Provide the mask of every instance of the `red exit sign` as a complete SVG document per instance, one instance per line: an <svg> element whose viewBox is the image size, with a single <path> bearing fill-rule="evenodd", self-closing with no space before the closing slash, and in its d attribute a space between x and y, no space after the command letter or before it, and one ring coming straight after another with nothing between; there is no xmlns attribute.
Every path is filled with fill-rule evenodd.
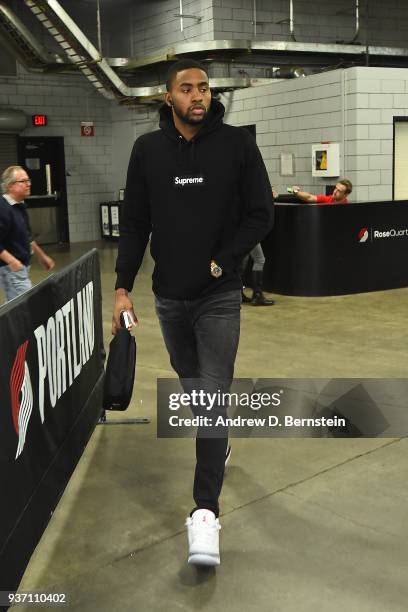
<svg viewBox="0 0 408 612"><path fill-rule="evenodd" d="M46 126L47 124L47 117L46 115L42 115L38 114L36 115L32 115L32 122L34 126Z"/></svg>

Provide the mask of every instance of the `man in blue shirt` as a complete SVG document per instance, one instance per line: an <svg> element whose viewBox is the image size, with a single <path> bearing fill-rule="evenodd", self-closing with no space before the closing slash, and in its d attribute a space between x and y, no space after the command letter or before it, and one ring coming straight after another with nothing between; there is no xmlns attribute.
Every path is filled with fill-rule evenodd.
<svg viewBox="0 0 408 612"><path fill-rule="evenodd" d="M0 286L4 289L7 302L31 288L32 284L29 275L31 252L35 254L43 267L47 270L51 270L55 265L54 260L45 254L39 245L32 239L30 227L24 199L30 194L31 182L25 170L19 166L10 166L2 173L2 185L3 195L0 199Z"/></svg>

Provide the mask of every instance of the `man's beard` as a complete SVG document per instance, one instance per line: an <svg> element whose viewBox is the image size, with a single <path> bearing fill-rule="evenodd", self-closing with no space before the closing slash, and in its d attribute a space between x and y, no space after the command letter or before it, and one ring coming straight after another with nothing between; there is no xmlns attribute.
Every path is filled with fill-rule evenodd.
<svg viewBox="0 0 408 612"><path fill-rule="evenodd" d="M180 120L184 123L191 126L196 126L204 122L205 118L207 117L208 111L203 105L197 105L197 107L203 108L205 112L202 116L198 116L190 115L189 112L183 113L180 108L176 105L173 100L173 108L175 113Z"/></svg>

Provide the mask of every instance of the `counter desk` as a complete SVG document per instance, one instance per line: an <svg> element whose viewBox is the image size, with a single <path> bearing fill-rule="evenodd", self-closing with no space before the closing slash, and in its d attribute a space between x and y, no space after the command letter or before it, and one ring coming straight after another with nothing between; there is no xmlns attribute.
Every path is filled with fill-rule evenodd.
<svg viewBox="0 0 408 612"><path fill-rule="evenodd" d="M408 286L408 201L377 202L330 205L287 203L275 202L275 224L273 229L262 243L266 260L264 268L264 289L273 293L297 296L329 296L383 290Z"/></svg>

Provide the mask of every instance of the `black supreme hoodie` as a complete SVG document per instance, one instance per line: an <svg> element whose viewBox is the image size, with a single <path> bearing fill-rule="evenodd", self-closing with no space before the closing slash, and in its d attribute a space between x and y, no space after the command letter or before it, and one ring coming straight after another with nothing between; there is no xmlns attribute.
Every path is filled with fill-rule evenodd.
<svg viewBox="0 0 408 612"><path fill-rule="evenodd" d="M213 99L210 110L201 129L192 140L186 141L175 128L170 107L164 104L160 111L160 130L140 136L135 142L129 163L125 196L121 216L119 248L116 266L117 277L116 288L132 289L134 280L141 264L150 233L151 235L151 253L155 263L153 275L153 290L158 296L174 299L194 299L211 293L242 288L238 268L244 256L270 231L273 221L273 203L271 187L261 155L253 137L246 129L223 124L224 106ZM210 260L215 260L223 269L222 277L215 279L210 274Z"/></svg>

